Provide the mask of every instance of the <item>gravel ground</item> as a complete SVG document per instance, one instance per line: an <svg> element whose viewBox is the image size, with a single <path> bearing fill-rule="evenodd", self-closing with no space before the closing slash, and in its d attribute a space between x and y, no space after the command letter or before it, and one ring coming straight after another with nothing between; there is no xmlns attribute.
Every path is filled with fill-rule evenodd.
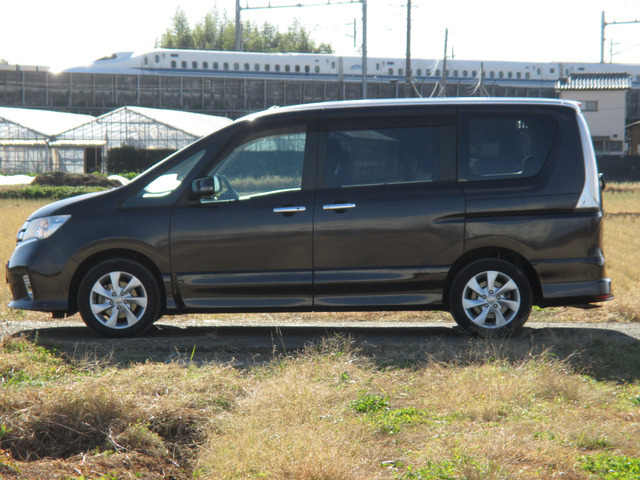
<svg viewBox="0 0 640 480"><path fill-rule="evenodd" d="M456 357L456 352L482 348L540 352L546 350L585 349L594 344L628 345L640 341L640 323L529 323L513 338L498 340L484 340L467 336L451 322L445 321L428 323L361 321L355 322L292 320L274 315L237 320L195 319L187 317L165 317L143 336L123 339L103 338L87 328L77 316L62 320L24 320L0 323L0 335L22 335L36 339L38 344L63 353L75 359L121 362L138 361L222 361L239 365L267 361L278 355L287 355L306 347L320 345L337 336L360 348L375 358L401 353L405 356L451 359Z"/></svg>

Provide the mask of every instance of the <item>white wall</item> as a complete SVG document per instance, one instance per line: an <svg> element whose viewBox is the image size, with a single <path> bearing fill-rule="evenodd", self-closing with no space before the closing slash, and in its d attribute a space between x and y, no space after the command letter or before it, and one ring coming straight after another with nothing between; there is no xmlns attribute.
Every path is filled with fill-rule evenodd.
<svg viewBox="0 0 640 480"><path fill-rule="evenodd" d="M621 150L611 151L607 153L622 154L626 148L624 144L625 140L626 96L626 90L620 90L608 91L604 90L577 90L573 91L560 91L560 98L564 99L575 100L583 103L587 101L598 101L598 111L582 111L587 121L592 137L602 137L607 138L612 141L622 142Z"/></svg>

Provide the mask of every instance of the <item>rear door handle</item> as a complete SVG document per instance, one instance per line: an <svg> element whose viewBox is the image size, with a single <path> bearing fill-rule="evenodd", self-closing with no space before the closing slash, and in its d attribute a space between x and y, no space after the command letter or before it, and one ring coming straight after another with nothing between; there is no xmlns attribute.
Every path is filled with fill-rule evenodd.
<svg viewBox="0 0 640 480"><path fill-rule="evenodd" d="M328 204L323 206L323 210L344 210L353 208L357 207L355 203L338 203L334 204Z"/></svg>
<svg viewBox="0 0 640 480"><path fill-rule="evenodd" d="M294 213L307 211L305 206L286 206L284 207L278 207L273 209L274 214L275 213Z"/></svg>

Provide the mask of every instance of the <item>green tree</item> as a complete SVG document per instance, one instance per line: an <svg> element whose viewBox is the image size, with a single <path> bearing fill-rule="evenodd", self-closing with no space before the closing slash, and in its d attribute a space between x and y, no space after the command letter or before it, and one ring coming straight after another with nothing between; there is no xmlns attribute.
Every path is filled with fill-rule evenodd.
<svg viewBox="0 0 640 480"><path fill-rule="evenodd" d="M190 27L189 22L183 10L179 6L172 20L173 24L171 28L167 29L160 42L160 46L165 48L188 49L195 49L194 37Z"/></svg>
<svg viewBox="0 0 640 480"><path fill-rule="evenodd" d="M235 23L225 15L220 16L215 9L206 15L202 21L198 22L192 30L182 9L178 8L172 20L173 24L162 36L156 45L163 48L170 48L231 51L235 50ZM308 31L296 20L286 33L279 32L276 27L266 22L261 26L246 21L243 26L244 51L263 52L334 53L330 45L322 42L319 46L312 40Z"/></svg>

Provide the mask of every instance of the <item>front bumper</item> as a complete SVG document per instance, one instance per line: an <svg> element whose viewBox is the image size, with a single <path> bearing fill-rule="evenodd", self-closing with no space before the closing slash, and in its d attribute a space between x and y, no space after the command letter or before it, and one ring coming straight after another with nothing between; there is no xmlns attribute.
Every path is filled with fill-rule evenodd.
<svg viewBox="0 0 640 480"><path fill-rule="evenodd" d="M32 240L18 244L6 267L6 278L11 290L12 298L9 307L19 309L52 312L67 312L69 308L69 291L73 274L78 264L49 239L43 240ZM30 292L25 282L25 277L29 280Z"/></svg>

